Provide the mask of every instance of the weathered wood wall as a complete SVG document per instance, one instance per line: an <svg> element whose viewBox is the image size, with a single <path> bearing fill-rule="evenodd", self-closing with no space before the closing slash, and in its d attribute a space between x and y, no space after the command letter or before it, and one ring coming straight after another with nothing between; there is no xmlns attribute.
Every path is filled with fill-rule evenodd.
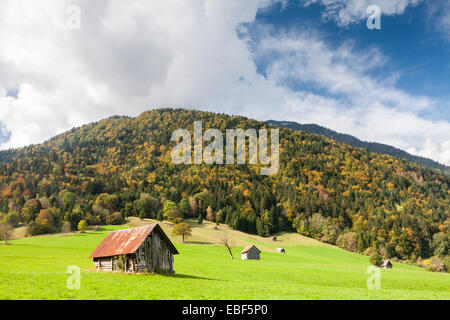
<svg viewBox="0 0 450 320"><path fill-rule="evenodd" d="M162 238L159 232L155 231L145 240L139 248L136 253L138 270L141 272L148 271L152 272L163 271L173 272L173 256L168 245Z"/></svg>
<svg viewBox="0 0 450 320"><path fill-rule="evenodd" d="M168 271L173 272L173 256L168 245L162 238L159 232L153 232L152 235L153 235L151 245L152 267L152 271Z"/></svg>
<svg viewBox="0 0 450 320"><path fill-rule="evenodd" d="M260 260L260 252L254 247L252 247L249 251L241 255L242 260L250 259L253 260Z"/></svg>
<svg viewBox="0 0 450 320"><path fill-rule="evenodd" d="M103 257L101 258L94 258L94 264L96 268L96 269L100 269L106 271L112 271L113 269L113 261L112 257Z"/></svg>

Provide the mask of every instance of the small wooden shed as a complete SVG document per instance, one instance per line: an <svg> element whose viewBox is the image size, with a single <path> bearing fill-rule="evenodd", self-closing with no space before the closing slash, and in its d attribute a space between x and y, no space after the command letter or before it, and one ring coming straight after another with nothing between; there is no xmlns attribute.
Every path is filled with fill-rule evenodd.
<svg viewBox="0 0 450 320"><path fill-rule="evenodd" d="M260 260L260 252L261 252L255 245L251 245L244 248L244 249L241 253L241 259L244 260Z"/></svg>
<svg viewBox="0 0 450 320"><path fill-rule="evenodd" d="M391 268L393 267L390 261L391 260L386 260L382 263L381 267L384 268Z"/></svg>
<svg viewBox="0 0 450 320"><path fill-rule="evenodd" d="M142 272L168 272L173 273L173 255L178 253L178 251L158 224L155 224L147 226L115 231L109 233L92 253L90 256L93 260L95 266L97 270L109 271Z"/></svg>

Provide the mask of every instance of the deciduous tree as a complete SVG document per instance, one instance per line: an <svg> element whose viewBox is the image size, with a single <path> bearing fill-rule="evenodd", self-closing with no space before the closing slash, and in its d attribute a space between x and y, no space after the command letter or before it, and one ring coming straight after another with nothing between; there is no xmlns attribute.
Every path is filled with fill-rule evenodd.
<svg viewBox="0 0 450 320"><path fill-rule="evenodd" d="M172 231L172 235L176 236L180 235L182 238L182 242L184 243L185 238L186 238L192 235L192 231L190 225L184 222L182 222L175 225Z"/></svg>
<svg viewBox="0 0 450 320"><path fill-rule="evenodd" d="M14 228L8 223L1 223L0 226L0 240L2 240L6 243L4 244L8 244L8 241L11 237L14 231Z"/></svg>

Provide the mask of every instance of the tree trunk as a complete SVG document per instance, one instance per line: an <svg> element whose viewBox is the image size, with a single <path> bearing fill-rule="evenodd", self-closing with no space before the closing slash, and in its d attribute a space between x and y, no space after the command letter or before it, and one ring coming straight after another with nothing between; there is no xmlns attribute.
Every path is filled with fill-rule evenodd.
<svg viewBox="0 0 450 320"><path fill-rule="evenodd" d="M231 257L231 259L234 259L232 252L229 246L227 246L227 248Z"/></svg>

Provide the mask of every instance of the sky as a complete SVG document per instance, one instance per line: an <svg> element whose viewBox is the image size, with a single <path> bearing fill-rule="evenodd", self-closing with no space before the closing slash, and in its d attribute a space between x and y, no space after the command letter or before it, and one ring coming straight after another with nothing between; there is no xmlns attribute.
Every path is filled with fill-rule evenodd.
<svg viewBox="0 0 450 320"><path fill-rule="evenodd" d="M259 120L285 120L316 124L369 141L385 143L450 166L450 0L185 0L143 1L95 0L0 0L0 150L39 143L69 129L114 115L136 116L149 109L165 107L180 107L247 116ZM372 12L367 11L372 4L380 9L381 29L369 29L367 21Z"/></svg>

